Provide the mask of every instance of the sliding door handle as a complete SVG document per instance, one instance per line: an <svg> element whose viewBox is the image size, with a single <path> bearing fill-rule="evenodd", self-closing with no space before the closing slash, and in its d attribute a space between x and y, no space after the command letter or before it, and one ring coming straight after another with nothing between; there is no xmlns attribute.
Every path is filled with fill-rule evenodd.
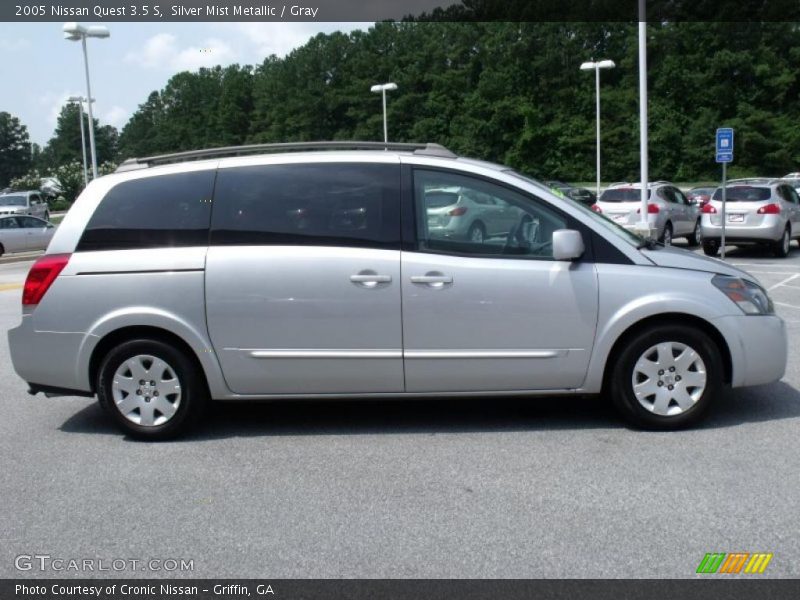
<svg viewBox="0 0 800 600"><path fill-rule="evenodd" d="M446 285L450 285L454 282L452 276L445 275L441 273L433 272L423 275L411 276L410 281L415 284L421 284L436 288L441 288Z"/></svg>
<svg viewBox="0 0 800 600"><path fill-rule="evenodd" d="M392 277L388 275L382 275L372 272L362 272L350 276L350 281L363 287L373 288L381 284L391 283Z"/></svg>

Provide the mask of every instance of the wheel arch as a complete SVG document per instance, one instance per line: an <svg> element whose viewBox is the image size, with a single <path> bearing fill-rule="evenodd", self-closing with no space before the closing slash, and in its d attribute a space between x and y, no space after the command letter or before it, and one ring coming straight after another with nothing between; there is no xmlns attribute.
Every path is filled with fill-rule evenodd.
<svg viewBox="0 0 800 600"><path fill-rule="evenodd" d="M679 312L662 313L645 317L628 326L616 339L605 359L603 369L602 388L604 392L608 390L610 379L614 364L612 357L619 355L620 351L631 339L642 331L653 326L683 324L693 326L704 332L715 344L719 350L723 365L723 382L730 385L733 378L733 361L730 349L724 336L712 323L698 316Z"/></svg>
<svg viewBox="0 0 800 600"><path fill-rule="evenodd" d="M209 386L207 374L200 359L189 343L173 332L154 326L137 326L122 327L111 331L101 338L93 349L89 362L89 382L93 393L97 393L97 378L100 366L105 356L115 347L122 343L135 339L155 339L172 345L185 353L202 375L207 387Z"/></svg>

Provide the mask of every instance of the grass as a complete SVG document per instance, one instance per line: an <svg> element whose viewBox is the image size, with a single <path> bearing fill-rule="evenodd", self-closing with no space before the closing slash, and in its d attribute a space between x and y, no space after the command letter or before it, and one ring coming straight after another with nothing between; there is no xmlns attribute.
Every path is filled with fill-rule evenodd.
<svg viewBox="0 0 800 600"><path fill-rule="evenodd" d="M50 222L54 224L58 224L63 220L64 216L65 215L57 215L55 216L51 216L50 221Z"/></svg>

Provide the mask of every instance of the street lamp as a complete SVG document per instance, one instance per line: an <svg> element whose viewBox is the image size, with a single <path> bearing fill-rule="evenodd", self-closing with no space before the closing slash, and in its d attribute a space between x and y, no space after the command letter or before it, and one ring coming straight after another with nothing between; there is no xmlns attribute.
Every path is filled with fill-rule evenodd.
<svg viewBox="0 0 800 600"><path fill-rule="evenodd" d="M397 83L386 83L384 84L373 85L371 88L371 92L376 93L380 92L382 94L383 116L384 142L388 143L387 115L386 108L386 91L393 91L397 89Z"/></svg>
<svg viewBox="0 0 800 600"><path fill-rule="evenodd" d="M92 26L86 27L74 22L70 22L63 25L64 38L71 41L81 41L83 51L87 92L87 98L92 98L90 83L86 40L88 37L99 38L106 38L110 36L108 29L104 26ZM87 102L89 125L89 132L93 178L97 178L98 174L92 108L92 101Z"/></svg>
<svg viewBox="0 0 800 600"><path fill-rule="evenodd" d="M82 96L70 96L67 100L78 105L79 111L79 117L81 140L83 163L83 170L85 185L88 185L88 176L87 159L83 119L83 102L87 99Z"/></svg>
<svg viewBox="0 0 800 600"><path fill-rule="evenodd" d="M581 63L580 70L595 70L596 94L596 189L598 199L600 195L601 167L600 158L600 147L601 143L600 132L600 69L611 68L615 68L615 63L611 60L603 60L596 62L593 61Z"/></svg>

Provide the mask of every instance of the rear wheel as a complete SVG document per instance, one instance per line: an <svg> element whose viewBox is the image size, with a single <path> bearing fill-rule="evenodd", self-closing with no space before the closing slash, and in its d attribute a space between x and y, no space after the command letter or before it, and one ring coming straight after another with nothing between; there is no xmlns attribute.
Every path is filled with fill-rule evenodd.
<svg viewBox="0 0 800 600"><path fill-rule="evenodd" d="M664 245L672 245L673 231L672 224L669 222L667 222L661 235L660 240Z"/></svg>
<svg viewBox="0 0 800 600"><path fill-rule="evenodd" d="M628 342L613 367L610 380L610 390L613 402L624 418L635 426L647 429L666 430L679 429L695 424L704 414L720 391L724 382L722 362L719 350L714 342L701 330L679 325L657 325L643 330Z"/></svg>
<svg viewBox="0 0 800 600"><path fill-rule="evenodd" d="M790 250L791 234L789 226L787 225L780 240L774 243L773 248L773 252L775 256L780 258L784 258L788 256Z"/></svg>
<svg viewBox="0 0 800 600"><path fill-rule="evenodd" d="M5 252L5 250L1 243L0 246L0 258Z"/></svg>
<svg viewBox="0 0 800 600"><path fill-rule="evenodd" d="M715 257L717 256L719 249L719 242L715 240L703 240L702 245L705 255Z"/></svg>
<svg viewBox="0 0 800 600"><path fill-rule="evenodd" d="M702 242L702 232L701 221L699 220L695 223L695 227L692 234L690 234L687 238L689 245L694 246L700 245Z"/></svg>
<svg viewBox="0 0 800 600"><path fill-rule="evenodd" d="M110 412L118 427L133 437L148 440L161 440L175 437L184 432L200 417L207 401L206 386L198 367L183 351L163 341L154 339L138 339L125 342L110 351L100 366L97 385L98 395L101 405Z"/></svg>
<svg viewBox="0 0 800 600"><path fill-rule="evenodd" d="M468 241L479 244L484 242L486 236L486 232L483 224L479 222L474 222L470 227L468 234Z"/></svg>

